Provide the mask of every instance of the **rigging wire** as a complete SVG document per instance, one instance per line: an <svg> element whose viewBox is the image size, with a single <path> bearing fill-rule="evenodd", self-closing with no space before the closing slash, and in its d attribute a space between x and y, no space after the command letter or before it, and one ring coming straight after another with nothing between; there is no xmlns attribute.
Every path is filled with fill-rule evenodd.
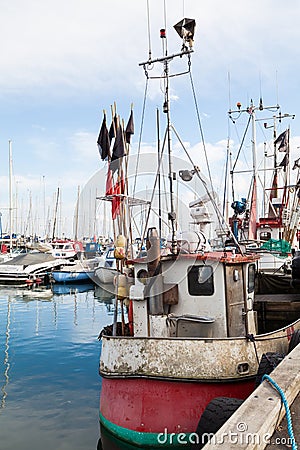
<svg viewBox="0 0 300 450"><path fill-rule="evenodd" d="M194 86L192 74L191 69L189 72L192 89L193 96L194 100L197 118L203 146L204 152L207 168L211 189L213 190L212 178L211 173L209 166L208 158L205 143L203 130L201 122L199 110ZM189 57L189 64L191 64L190 61L190 54Z"/></svg>
<svg viewBox="0 0 300 450"><path fill-rule="evenodd" d="M228 185L228 172L229 160L230 146L229 144L230 140L228 135L226 153L225 172L224 186L223 201L223 205L222 214L225 219L227 219L226 206L227 193Z"/></svg>
<svg viewBox="0 0 300 450"><path fill-rule="evenodd" d="M135 172L134 183L133 192L133 196L135 196L136 188L137 172L138 174L139 163L141 148L141 143L143 130L145 115L146 100L147 98L148 84L149 80L146 76L146 81L144 95L142 113L141 123L140 130L138 146L138 150L137 157Z"/></svg>
<svg viewBox="0 0 300 450"><path fill-rule="evenodd" d="M227 205L228 199L228 173L230 154L230 124L229 115L227 118L227 129L228 133L227 140L226 152L225 171L224 187L223 200L223 207L222 212L223 216L227 221L228 217ZM230 73L228 70L228 94L229 110L231 110L231 100L230 79Z"/></svg>
<svg viewBox="0 0 300 450"><path fill-rule="evenodd" d="M162 149L160 153L156 175L153 186L152 191L150 203L146 218L144 229L141 242L143 243L145 238L145 234L147 229L150 217L150 214L152 210L152 206L154 198L157 182L158 184L159 175L161 167L163 157L163 153L165 148L167 137L167 130L166 130L163 141Z"/></svg>
<svg viewBox="0 0 300 450"><path fill-rule="evenodd" d="M248 129L251 121L251 115L249 115L248 122L245 129L239 149L235 160L232 169L232 173L234 170L236 165L239 158L240 153L243 147L243 146Z"/></svg>
<svg viewBox="0 0 300 450"><path fill-rule="evenodd" d="M224 220L222 213L219 208L213 194L213 189L211 193L208 187L206 182L202 175L200 175L200 170L196 170L196 167L192 159L180 137L173 125L172 126L173 131L182 147L185 152L187 157L192 165L195 169L195 173L200 180L210 200L216 214L219 224L221 230L227 234L231 236L237 247L240 251L243 256L244 252L240 245L229 226Z"/></svg>

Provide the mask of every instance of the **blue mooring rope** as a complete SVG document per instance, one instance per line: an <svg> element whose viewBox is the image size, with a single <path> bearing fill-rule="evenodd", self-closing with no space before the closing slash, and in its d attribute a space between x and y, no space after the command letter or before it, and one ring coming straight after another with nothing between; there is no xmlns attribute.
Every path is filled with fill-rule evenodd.
<svg viewBox="0 0 300 450"><path fill-rule="evenodd" d="M266 379L268 381L272 384L279 393L281 397L283 403L285 407L286 413L287 425L289 437L290 437L292 446L292 450L297 450L298 448L297 443L296 443L293 431L291 415L288 403L284 392L280 387L269 375L265 374L264 376L263 374L262 380Z"/></svg>

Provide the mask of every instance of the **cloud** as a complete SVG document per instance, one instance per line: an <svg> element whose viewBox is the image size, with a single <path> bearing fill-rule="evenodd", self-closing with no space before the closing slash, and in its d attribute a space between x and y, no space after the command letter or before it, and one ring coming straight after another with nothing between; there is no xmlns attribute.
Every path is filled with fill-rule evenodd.
<svg viewBox="0 0 300 450"><path fill-rule="evenodd" d="M124 1L120 0L112 0L105 4L96 0L73 0L44 2L15 0L7 3L2 7L0 23L1 60L0 87L2 91L7 88L15 90L50 88L64 94L64 87L72 91L77 90L121 89L129 82L133 85L142 78L137 63L148 58L148 39L146 5L139 0ZM293 13L289 18L289 24L282 34L282 18L286 13L286 6L279 1L261 0L240 3L236 0L232 0L230 5L219 0L196 2L190 0L185 2L185 14L196 18L197 24L195 40L195 64L197 71L201 67L201 73L211 74L218 68L231 69L236 80L245 75L248 82L258 68L268 75L269 70L292 60L292 52L299 54L297 45L299 34L297 19L297 11L300 5L293 5ZM160 56L162 52L159 30L164 24L164 13L161 1L155 0L150 3L150 36L152 53ZM171 27L182 17L182 1L172 0L172 8L167 1L168 46L170 51L180 50L180 41Z"/></svg>
<svg viewBox="0 0 300 450"><path fill-rule="evenodd" d="M146 0L111 0L107 2L75 0L43 2L35 0L15 0L2 5L0 21L0 96L1 100L0 117L1 128L0 145L4 149L8 138L13 138L14 167L20 195L22 187L41 193L41 176L45 176L47 192L54 192L59 184L70 205L74 205L78 185L83 185L101 164L96 143L100 123L99 112L116 101L126 120L131 101L135 104L136 132L133 141L133 153L138 145L146 78L139 63L147 60L150 41L153 58L161 56L166 45L170 54L178 52L182 42L171 27L184 16L196 19L195 50L192 56L192 74L213 182L222 191L227 143L227 109L239 99L246 107L252 97L256 103L261 93L265 104L285 103L282 111L297 114L293 129L297 129L299 95L298 80L295 75L298 71L300 29L298 25L300 6L294 2L289 19L285 21L287 6L279 0L254 0L245 2L216 0L166 0L166 24L161 0L150 0L150 34L148 34ZM191 90L182 87L190 82L187 76L172 78L170 84L171 116L188 152L206 174L206 160L197 121L189 118L195 112ZM149 80L146 107L151 113L144 122L142 152L156 152L155 108L163 109L162 81ZM1 204L7 204L7 164L1 164ZM248 141L238 166L241 170L251 166L251 149ZM246 176L241 176L238 184L241 194L245 195L249 184ZM235 155L241 141L233 132L231 138ZM174 139L174 156L183 156L182 147ZM298 156L299 137L295 137L292 143L295 160ZM167 40L162 42L158 31L167 24ZM263 151L263 142L271 138L258 135L259 153ZM164 67L159 63L155 71L160 75ZM172 71L178 67L171 61Z"/></svg>

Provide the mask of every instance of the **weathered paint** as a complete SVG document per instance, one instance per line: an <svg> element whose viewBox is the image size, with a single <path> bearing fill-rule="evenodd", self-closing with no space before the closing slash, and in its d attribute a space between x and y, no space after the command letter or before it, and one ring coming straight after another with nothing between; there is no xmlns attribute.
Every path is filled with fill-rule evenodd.
<svg viewBox="0 0 300 450"><path fill-rule="evenodd" d="M198 381L202 380L213 381L239 380L245 377L253 377L257 373L258 365L256 352L260 360L262 354L268 351L286 352L288 345L288 337L287 328L255 337L255 343L251 342L245 338L208 339L194 338L146 338L124 337L103 337L102 351L100 365L100 374L109 377L142 377L163 378L179 380L193 380ZM248 364L248 371L241 373L238 368L244 363ZM300 327L300 320L293 325L295 329Z"/></svg>
<svg viewBox="0 0 300 450"><path fill-rule="evenodd" d="M161 436L157 433L139 432L123 427L121 427L109 421L100 413L99 417L100 421L101 442L102 446L101 448L111 450L112 448L117 449L121 448L124 450L135 450L139 448L144 450L147 449L151 450L158 449L182 450L182 434L176 434L174 433ZM190 438L189 433L184 437L188 442Z"/></svg>

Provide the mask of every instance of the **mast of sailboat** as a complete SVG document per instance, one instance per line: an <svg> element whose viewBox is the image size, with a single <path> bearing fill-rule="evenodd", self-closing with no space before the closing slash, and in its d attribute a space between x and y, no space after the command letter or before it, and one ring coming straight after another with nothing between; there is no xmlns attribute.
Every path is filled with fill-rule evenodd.
<svg viewBox="0 0 300 450"><path fill-rule="evenodd" d="M56 202L54 216L53 229L52 236L52 240L56 239L55 238L55 234L56 228L57 217L59 201L60 188L58 186L57 191Z"/></svg>
<svg viewBox="0 0 300 450"><path fill-rule="evenodd" d="M74 236L76 242L78 239L78 232L79 214L79 210L80 192L80 187L78 184L77 191L77 200L76 204L75 221L75 225Z"/></svg>
<svg viewBox="0 0 300 450"><path fill-rule="evenodd" d="M13 141L9 140L9 219L10 239L10 254L12 253L13 247L13 241L12 237L13 229L13 204L12 183L12 142Z"/></svg>

